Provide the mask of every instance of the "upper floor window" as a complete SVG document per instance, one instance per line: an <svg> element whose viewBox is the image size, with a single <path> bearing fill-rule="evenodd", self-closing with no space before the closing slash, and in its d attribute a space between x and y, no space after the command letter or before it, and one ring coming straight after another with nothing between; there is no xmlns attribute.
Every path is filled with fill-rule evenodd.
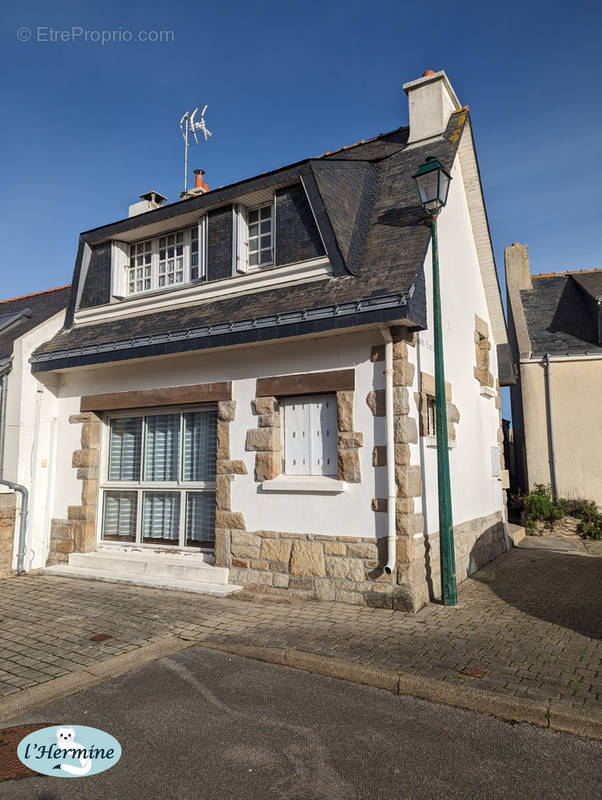
<svg viewBox="0 0 602 800"><path fill-rule="evenodd" d="M264 267L271 266L275 263L275 209L274 200L270 203L257 207L247 207L237 204L233 206L234 220L234 237L233 242L234 272L242 273Z"/></svg>
<svg viewBox="0 0 602 800"><path fill-rule="evenodd" d="M201 239L205 240L205 229L206 221L204 216L197 226L129 245L129 259L127 265L127 294L132 295L144 292L178 285L203 278L204 251L201 247Z"/></svg>
<svg viewBox="0 0 602 800"><path fill-rule="evenodd" d="M272 232L272 205L267 205L260 208L249 210L248 215L248 267L269 265L273 263Z"/></svg>

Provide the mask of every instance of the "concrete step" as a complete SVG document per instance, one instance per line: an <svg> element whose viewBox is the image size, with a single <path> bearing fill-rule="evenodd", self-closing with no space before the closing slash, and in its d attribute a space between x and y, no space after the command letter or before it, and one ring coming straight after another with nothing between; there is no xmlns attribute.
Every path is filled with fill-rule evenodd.
<svg viewBox="0 0 602 800"><path fill-rule="evenodd" d="M106 570L77 567L70 565L56 565L40 570L43 574L53 576L84 579L168 590L221 596L225 596L241 590L242 586L234 584L224 584L209 582L198 582L170 577L143 574L131 575Z"/></svg>
<svg viewBox="0 0 602 800"><path fill-rule="evenodd" d="M164 578L168 580L177 580L226 585L228 581L228 569L208 564L201 555L178 555L137 552L126 552L102 550L88 553L72 553L69 557L69 567L81 569L90 569L132 577Z"/></svg>

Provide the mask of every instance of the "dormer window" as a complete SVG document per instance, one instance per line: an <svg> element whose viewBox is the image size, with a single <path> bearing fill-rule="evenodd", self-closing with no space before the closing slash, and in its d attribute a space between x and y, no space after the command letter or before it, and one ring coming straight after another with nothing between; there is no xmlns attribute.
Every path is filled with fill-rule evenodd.
<svg viewBox="0 0 602 800"><path fill-rule="evenodd" d="M191 228L170 233L154 238L130 244L127 253L128 258L126 270L127 276L127 296L155 290L172 287L204 279L205 275L206 229L206 217L202 217L198 224ZM116 275L114 296L119 297L118 285L119 257L120 248L116 247L113 265Z"/></svg>
<svg viewBox="0 0 602 800"><path fill-rule="evenodd" d="M249 267L260 266L266 266L273 263L272 234L272 205L267 205L254 209L248 211L248 263Z"/></svg>

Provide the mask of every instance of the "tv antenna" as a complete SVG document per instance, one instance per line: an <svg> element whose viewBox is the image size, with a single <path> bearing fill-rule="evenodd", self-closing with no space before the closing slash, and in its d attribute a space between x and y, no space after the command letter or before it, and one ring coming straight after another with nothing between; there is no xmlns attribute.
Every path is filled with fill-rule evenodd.
<svg viewBox="0 0 602 800"><path fill-rule="evenodd" d="M188 157L189 139L190 135L194 138L194 142L199 143L197 132L201 132L206 142L212 134L206 126L204 117L207 107L207 103L201 110L200 106L195 108L192 112L187 111L182 117L180 121L180 128L184 139L185 147L184 182L184 194L188 191L187 183L188 177ZM198 121L194 120L196 116L201 116Z"/></svg>

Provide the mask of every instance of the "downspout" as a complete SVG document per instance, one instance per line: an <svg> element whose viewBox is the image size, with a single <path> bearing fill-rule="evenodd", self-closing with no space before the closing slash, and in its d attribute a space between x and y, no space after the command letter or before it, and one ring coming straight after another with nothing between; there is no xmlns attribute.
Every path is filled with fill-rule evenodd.
<svg viewBox="0 0 602 800"><path fill-rule="evenodd" d="M381 332L385 346L385 404L386 438L387 490L387 506L388 522L387 545L387 560L384 569L387 574L392 574L396 564L396 494L395 471L394 422L393 391L393 340L388 326L381 326Z"/></svg>
<svg viewBox="0 0 602 800"><path fill-rule="evenodd" d="M21 513L17 557L17 573L20 575L25 574L24 563L26 548L25 544L26 540L26 535L28 511L28 506L29 492L25 486L0 478L0 484L8 487L22 494Z"/></svg>
<svg viewBox="0 0 602 800"><path fill-rule="evenodd" d="M550 371L551 369L549 352L545 354L545 383L546 389L547 415L547 428L550 452L550 461L553 499L556 504L558 497L558 488L554 439L554 433L552 415L551 388L551 382Z"/></svg>
<svg viewBox="0 0 602 800"><path fill-rule="evenodd" d="M6 408L7 381L8 377L6 372L1 376L0 383L0 477L3 473L4 457L5 428Z"/></svg>

